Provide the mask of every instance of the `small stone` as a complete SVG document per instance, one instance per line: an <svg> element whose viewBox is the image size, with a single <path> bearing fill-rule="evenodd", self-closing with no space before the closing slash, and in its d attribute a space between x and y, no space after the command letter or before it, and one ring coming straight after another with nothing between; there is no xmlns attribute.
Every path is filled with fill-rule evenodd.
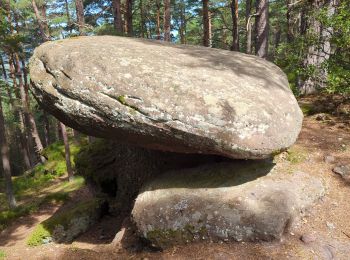
<svg viewBox="0 0 350 260"><path fill-rule="evenodd" d="M326 224L329 229L335 229L335 225L332 223L327 221Z"/></svg>
<svg viewBox="0 0 350 260"><path fill-rule="evenodd" d="M315 233L305 233L307 234L303 234L300 238L301 241L307 244L310 243L311 243L317 240L317 238Z"/></svg>
<svg viewBox="0 0 350 260"><path fill-rule="evenodd" d="M324 158L324 162L329 163L327 164L331 164L335 162L335 157L331 155L326 155Z"/></svg>
<svg viewBox="0 0 350 260"><path fill-rule="evenodd" d="M341 177L345 179L349 179L350 177L350 165L339 165L341 166L337 166L333 168L333 172L340 175Z"/></svg>

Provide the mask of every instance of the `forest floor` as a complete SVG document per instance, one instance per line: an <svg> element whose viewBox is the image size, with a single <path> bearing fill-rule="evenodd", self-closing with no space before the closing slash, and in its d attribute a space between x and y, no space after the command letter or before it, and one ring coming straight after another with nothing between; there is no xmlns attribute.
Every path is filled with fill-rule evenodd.
<svg viewBox="0 0 350 260"><path fill-rule="evenodd" d="M275 157L279 164L293 171L302 171L322 179L326 187L326 195L307 214L298 226L284 235L282 241L254 243L242 242L218 243L199 243L172 247L162 251L153 251L149 248L138 245L132 245L133 239L124 245L112 245L111 243L117 231L115 222L120 221L117 216L107 215L96 225L69 244L59 244L51 243L36 247L28 247L25 241L37 224L53 215L62 204L52 202L42 205L39 210L30 215L21 217L0 233L0 258L9 259L168 259L349 259L350 251L350 183L333 172L335 166L350 165L350 126L349 117L340 115L342 113L330 114L325 110L334 105L327 100L321 100L317 98L300 99L300 103L306 115L304 121L302 131L295 145L285 152ZM71 199L66 203L76 203L87 191L85 186L70 194ZM324 106L320 109L320 104Z"/></svg>

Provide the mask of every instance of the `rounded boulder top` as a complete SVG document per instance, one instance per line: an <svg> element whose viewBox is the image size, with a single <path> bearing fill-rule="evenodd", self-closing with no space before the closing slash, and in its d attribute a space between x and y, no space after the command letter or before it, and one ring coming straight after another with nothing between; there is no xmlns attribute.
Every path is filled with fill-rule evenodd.
<svg viewBox="0 0 350 260"><path fill-rule="evenodd" d="M233 158L255 159L268 157L291 146L296 140L301 128L303 115L293 94L290 89L286 76L276 65L258 57L230 51L196 46L174 44L151 40L110 36L90 36L73 38L45 43L34 50L29 67L33 93L40 104L64 123L86 134L117 140L149 148L175 152L215 154Z"/></svg>

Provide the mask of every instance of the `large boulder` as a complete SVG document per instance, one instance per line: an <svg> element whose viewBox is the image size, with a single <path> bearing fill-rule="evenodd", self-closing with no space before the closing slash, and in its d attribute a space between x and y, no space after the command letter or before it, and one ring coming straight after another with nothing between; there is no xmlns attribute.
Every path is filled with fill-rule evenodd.
<svg viewBox="0 0 350 260"><path fill-rule="evenodd" d="M149 148L175 152L216 154L234 158L264 158L285 149L294 143L301 128L302 120L302 113L290 89L285 75L276 65L257 57L230 51L183 45L170 44L156 41L107 36L80 37L45 43L35 50L29 66L34 95L44 107L66 124L88 134L132 143Z"/></svg>
<svg viewBox="0 0 350 260"><path fill-rule="evenodd" d="M300 172L291 173L280 169L275 169L271 163L264 161L237 161L210 164L191 169L167 172L143 187L136 200L132 213L133 220L142 236L150 241L155 245L163 248L174 244L205 240L216 241L255 241L280 239L284 232L295 226L300 218L310 206L326 193L323 184L320 180L307 174Z"/></svg>

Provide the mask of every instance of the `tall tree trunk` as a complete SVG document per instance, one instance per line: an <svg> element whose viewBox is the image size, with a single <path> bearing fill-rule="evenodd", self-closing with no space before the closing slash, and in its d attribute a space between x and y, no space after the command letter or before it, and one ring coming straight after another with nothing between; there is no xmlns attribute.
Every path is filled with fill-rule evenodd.
<svg viewBox="0 0 350 260"><path fill-rule="evenodd" d="M50 36L48 31L46 31L46 27L44 22L41 16L38 8L36 4L35 0L32 0L32 5L34 12L36 18L38 23L40 32L43 42L50 41Z"/></svg>
<svg viewBox="0 0 350 260"><path fill-rule="evenodd" d="M203 46L210 47L212 47L211 27L211 14L209 8L209 0L204 0L202 1L203 9Z"/></svg>
<svg viewBox="0 0 350 260"><path fill-rule="evenodd" d="M45 146L49 146L51 144L50 131L50 125L48 116L45 110L43 110L43 114L44 128L45 145Z"/></svg>
<svg viewBox="0 0 350 260"><path fill-rule="evenodd" d="M245 12L246 18L246 52L247 54L251 54L252 52L252 29L251 18L252 0L246 0L246 14Z"/></svg>
<svg viewBox="0 0 350 260"><path fill-rule="evenodd" d="M85 24L84 13L84 9L83 0L75 0L76 10L77 20L79 32L79 35L85 35Z"/></svg>
<svg viewBox="0 0 350 260"><path fill-rule="evenodd" d="M292 42L294 38L293 31L292 13L292 10L293 0L288 0L286 1L287 7L287 11L286 15L287 23L287 42L290 43Z"/></svg>
<svg viewBox="0 0 350 260"><path fill-rule="evenodd" d="M326 86L328 74L327 69L322 66L324 62L328 60L332 51L330 42L333 31L333 28L329 27L324 27L318 19L313 15L310 20L309 28L314 37L319 39L316 44L309 46L308 52L304 61L304 68L313 67L313 74L308 76L305 81L300 81L300 85L298 87L301 94L310 94L315 93L319 89L325 88ZM326 4L328 17L333 16L335 12L337 4L337 0L329 0L324 4ZM318 10L322 7L324 3L314 0L312 3L312 7L314 10Z"/></svg>
<svg viewBox="0 0 350 260"><path fill-rule="evenodd" d="M71 18L69 10L69 5L68 0L65 0L65 8L67 19L67 27L69 30L71 35L72 31L72 25Z"/></svg>
<svg viewBox="0 0 350 260"><path fill-rule="evenodd" d="M171 40L171 9L170 0L164 0L164 41L166 41L170 42Z"/></svg>
<svg viewBox="0 0 350 260"><path fill-rule="evenodd" d="M46 35L50 36L50 31L48 22L47 17L46 10L47 12L47 6L45 2L44 2L41 7L40 9L41 13L42 20L45 32ZM17 27L18 29L18 26Z"/></svg>
<svg viewBox="0 0 350 260"><path fill-rule="evenodd" d="M119 34L123 34L123 25L121 13L121 1L119 0L113 0L112 4L113 6L114 25L114 27L117 33Z"/></svg>
<svg viewBox="0 0 350 260"><path fill-rule="evenodd" d="M133 36L133 11L132 13L133 7L133 0L126 0L126 19L127 35L131 37Z"/></svg>
<svg viewBox="0 0 350 260"><path fill-rule="evenodd" d="M31 168L34 164L36 160L31 152L33 147L33 143L31 141L30 128L28 122L26 119L23 107L19 105L14 103L12 99L11 101L10 99L11 105L14 109L15 113L18 114L19 122L19 128L18 135L20 139L20 143L21 147L22 155L27 169ZM16 71L12 55L9 55L10 76L12 80L16 100L21 100L21 99L17 82L15 75Z"/></svg>
<svg viewBox="0 0 350 260"><path fill-rule="evenodd" d="M239 19L238 14L238 0L232 0L231 3L231 13L233 24L232 30L232 34L233 40L231 50L235 51L239 51L239 36L238 19Z"/></svg>
<svg viewBox="0 0 350 260"><path fill-rule="evenodd" d="M186 17L186 2L183 0L181 0L180 7L180 43L182 44L186 44L186 22L187 24Z"/></svg>
<svg viewBox="0 0 350 260"><path fill-rule="evenodd" d="M11 109L14 113L14 114L18 114L19 117L20 127L15 127L16 136L18 137L20 150L21 151L24 163L24 168L25 170L29 169L33 166L32 165L29 154L27 140L25 135L24 126L23 114L21 112L14 103L14 101L12 97L12 94L9 87L6 84L7 93L9 97L9 101ZM4 64L2 57L1 55L0 57L1 58L2 70L3 76L5 81L8 82L8 79Z"/></svg>
<svg viewBox="0 0 350 260"><path fill-rule="evenodd" d="M160 19L161 13L160 15L161 11L160 12L161 7L160 0L156 0L156 9L157 7L156 16L157 18L156 25L157 39L160 40L161 38L160 23Z"/></svg>
<svg viewBox="0 0 350 260"><path fill-rule="evenodd" d="M58 120L56 120L56 132L55 130L56 137L56 141L58 142L63 140L62 134L60 121Z"/></svg>
<svg viewBox="0 0 350 260"><path fill-rule="evenodd" d="M140 16L140 34L141 38L145 38L145 18L143 2L142 0L139 0Z"/></svg>
<svg viewBox="0 0 350 260"><path fill-rule="evenodd" d="M61 121L60 124L63 139L65 150L65 154L66 166L69 180L70 182L73 178L73 172L71 164L70 154L70 150L68 137L66 129L66 127Z"/></svg>
<svg viewBox="0 0 350 260"><path fill-rule="evenodd" d="M257 0L256 3L256 12L257 14L255 23L256 33L255 51L257 56L266 59L268 55L268 47L269 25L269 4L268 0Z"/></svg>
<svg viewBox="0 0 350 260"><path fill-rule="evenodd" d="M17 53L14 54L14 55L17 66L16 72L18 76L19 80L19 86L21 101L25 115L28 118L30 126L31 134L34 140L36 148L36 151L38 154L42 163L46 161L45 157L41 154L44 148L39 135L34 117L31 111L30 112L29 101L28 85L23 84L21 67L20 66L20 62L19 57Z"/></svg>
<svg viewBox="0 0 350 260"><path fill-rule="evenodd" d="M2 161L3 171L5 182L5 186L8 203L10 209L14 209L17 205L16 206L16 201L14 195L12 183L11 172L10 160L9 153L9 149L6 138L5 129L4 115L3 114L2 105L1 94L0 97L0 141L1 157Z"/></svg>

